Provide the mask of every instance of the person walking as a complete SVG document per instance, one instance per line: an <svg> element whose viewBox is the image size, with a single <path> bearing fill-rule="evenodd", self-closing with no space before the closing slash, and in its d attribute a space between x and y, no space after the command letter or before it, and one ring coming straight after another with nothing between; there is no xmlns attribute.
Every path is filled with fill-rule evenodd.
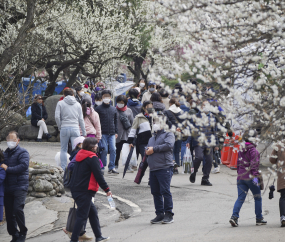
<svg viewBox="0 0 285 242"><path fill-rule="evenodd" d="M245 200L249 189L252 193L254 198L255 203L256 225L265 225L268 223L263 219L262 210L262 199L261 194L259 177L260 177L259 169L260 159L260 155L253 140L255 139L257 135L256 131L251 130L247 130L243 136L243 141L245 141L245 147L238 153L237 170L237 180L238 198L234 204L233 213L229 221L233 228L238 226L239 212Z"/></svg>
<svg viewBox="0 0 285 242"><path fill-rule="evenodd" d="M145 79L141 78L138 84L137 85L138 88L140 88L140 94L138 98L141 102L142 100L142 98L144 94L148 91L147 89L148 85L147 87L147 81L146 83Z"/></svg>
<svg viewBox="0 0 285 242"><path fill-rule="evenodd" d="M94 109L98 106L99 106L103 103L102 98L101 92L99 92L95 94L94 97Z"/></svg>
<svg viewBox="0 0 285 242"><path fill-rule="evenodd" d="M129 134L133 123L133 114L131 109L127 107L128 100L125 95L119 95L116 99L117 106L116 107L117 111L118 123L118 135L116 139L116 154L115 167L118 168L119 164L120 154L124 143L127 143L128 137ZM133 172L132 168L130 167L129 166L129 171Z"/></svg>
<svg viewBox="0 0 285 242"><path fill-rule="evenodd" d="M39 128L38 136L36 141L38 142L42 142L42 138L43 134L45 134L47 139L49 139L52 137L48 132L47 126L45 122L47 120L48 116L46 109L44 105L43 99L41 95L36 95L34 99L34 103L31 106L31 113L32 111L31 120L31 124L36 127L40 127Z"/></svg>
<svg viewBox="0 0 285 242"><path fill-rule="evenodd" d="M101 159L105 168L106 164L107 166L107 159L108 149L110 153L110 156L108 168L108 173L116 175L120 173L115 170L116 148L116 139L118 136L118 123L117 109L114 107L110 105L111 98L112 94L110 90L103 90L102 93L102 98L103 102L100 106L96 107L95 111L99 114L101 126L102 140L101 140L104 147L104 149L101 154Z"/></svg>
<svg viewBox="0 0 285 242"><path fill-rule="evenodd" d="M72 89L66 89L63 93L65 97L62 101L58 102L56 107L55 114L55 120L57 124L60 135L61 150L60 154L61 166L64 171L67 164L67 153L69 138L71 141L72 146L74 139L80 136L79 125L81 129L83 136L86 136L86 132L81 105L77 102L74 96Z"/></svg>
<svg viewBox="0 0 285 242"><path fill-rule="evenodd" d="M20 140L17 132L11 131L8 135L6 139L8 148L4 151L4 162L0 167L6 171L6 177L4 185L5 186L4 199L5 212L7 224L7 229L8 233L12 236L12 242L24 242L26 239L26 235L28 230L25 223L24 207L29 185L29 172L28 170L30 157L28 151L19 145Z"/></svg>
<svg viewBox="0 0 285 242"><path fill-rule="evenodd" d="M153 126L154 136L150 138L147 147L146 152L147 158L147 162L150 169L150 178L149 182L154 201L156 217L150 221L153 224L163 223L166 224L173 223L173 206L172 195L170 191L170 186L173 173L173 150L175 139L173 132L165 132L161 127L158 120L154 122Z"/></svg>
<svg viewBox="0 0 285 242"><path fill-rule="evenodd" d="M283 143L282 146L280 145L277 146L278 150L273 149L270 159L269 159L272 164L276 164L277 168L278 179L277 180L277 190L280 194L279 204L280 216L281 227L285 227L285 172L284 174L285 166L285 161L284 163L285 157L285 152L283 149Z"/></svg>
<svg viewBox="0 0 285 242"><path fill-rule="evenodd" d="M165 110L165 105L163 104L161 95L157 92L156 92L152 93L152 94L150 98L151 103L152 101L153 107L157 113L162 112L162 114Z"/></svg>
<svg viewBox="0 0 285 242"><path fill-rule="evenodd" d="M4 168L1 167L2 163L3 165L4 159L4 155L1 149L0 152L0 222L4 221L3 220L3 216L4 200L4 181L6 176L6 172Z"/></svg>
<svg viewBox="0 0 285 242"><path fill-rule="evenodd" d="M74 226L73 232L71 238L71 242L77 242L81 231L83 226L85 226L88 218L92 229L94 234L96 238L96 242L101 242L106 241L110 239L109 237L103 237L102 234L97 210L92 200L99 188L99 186L105 191L107 196L112 196L111 192L108 185L104 179L103 174L102 176L99 160L96 154L98 146L98 141L94 138L88 137L83 141L82 148L76 155L76 162L74 166L70 184L70 188L72 196L77 206L76 216L76 220Z"/></svg>
<svg viewBox="0 0 285 242"><path fill-rule="evenodd" d="M152 81L149 81L148 84L148 91L145 92L142 96L141 102L144 103L145 101L149 101L152 94L152 93L156 92L156 83Z"/></svg>
<svg viewBox="0 0 285 242"><path fill-rule="evenodd" d="M128 102L127 104L128 108L132 110L133 116L135 119L135 116L141 112L141 107L142 107L141 103L138 98L139 97L139 93L137 89L134 88L129 90L129 97Z"/></svg>

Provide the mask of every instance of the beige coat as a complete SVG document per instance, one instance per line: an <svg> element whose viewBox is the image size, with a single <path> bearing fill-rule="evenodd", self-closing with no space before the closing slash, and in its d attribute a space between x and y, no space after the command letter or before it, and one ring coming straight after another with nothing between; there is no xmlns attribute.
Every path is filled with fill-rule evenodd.
<svg viewBox="0 0 285 242"><path fill-rule="evenodd" d="M278 176L277 183L277 191L280 191L281 189L285 189L285 151L281 151L281 147L279 145L278 147L278 151L274 150L273 151L271 155L272 156L278 156L275 158L271 157L269 160L272 164L276 164L278 172L277 171Z"/></svg>

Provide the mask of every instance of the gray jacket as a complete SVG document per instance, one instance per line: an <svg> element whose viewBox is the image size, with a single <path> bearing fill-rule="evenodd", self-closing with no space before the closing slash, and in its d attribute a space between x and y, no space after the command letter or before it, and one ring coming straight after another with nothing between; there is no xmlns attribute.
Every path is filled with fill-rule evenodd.
<svg viewBox="0 0 285 242"><path fill-rule="evenodd" d="M173 166L173 150L175 141L175 137L173 133L171 132L165 132L164 130L160 130L151 138L150 139L147 146L149 147L153 147L154 152L153 154L148 156L147 161L151 172L152 171L159 170L168 168Z"/></svg>
<svg viewBox="0 0 285 242"><path fill-rule="evenodd" d="M85 127L82 110L81 106L76 100L74 96L66 96L63 100L58 102L56 107L55 114L55 120L60 131L62 127L75 127L79 129L79 125L81 128L83 136L86 136L86 132Z"/></svg>
<svg viewBox="0 0 285 242"><path fill-rule="evenodd" d="M116 140L116 143L121 142L119 141L123 140L127 141L128 140L128 136L130 132L131 128L131 127L127 130L125 130L121 122L119 117L120 113L120 112L117 108L117 122L118 132L118 136ZM129 119L131 126L133 123L133 114L131 109L130 108L126 108L128 109L123 113L128 117L128 121Z"/></svg>

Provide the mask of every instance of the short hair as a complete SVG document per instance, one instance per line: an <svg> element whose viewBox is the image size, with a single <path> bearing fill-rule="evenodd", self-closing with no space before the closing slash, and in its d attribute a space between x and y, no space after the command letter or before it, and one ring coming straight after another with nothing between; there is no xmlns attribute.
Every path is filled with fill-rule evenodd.
<svg viewBox="0 0 285 242"><path fill-rule="evenodd" d="M128 100L126 96L124 95L119 95L116 99L116 101L117 103L121 101L123 101L126 106L128 101Z"/></svg>
<svg viewBox="0 0 285 242"><path fill-rule="evenodd" d="M138 98L139 93L137 89L134 88L129 90L129 95L131 99L134 99Z"/></svg>
<svg viewBox="0 0 285 242"><path fill-rule="evenodd" d="M13 130L14 131L10 131L8 134L8 136L12 134L15 134L18 140L20 138L18 132L17 132Z"/></svg>
<svg viewBox="0 0 285 242"><path fill-rule="evenodd" d="M142 107L141 108L141 112L144 113L144 109L142 108L146 108L147 105L152 104L152 102L148 100L149 101L144 101Z"/></svg>
<svg viewBox="0 0 285 242"><path fill-rule="evenodd" d="M159 92L162 98L163 97L168 97L169 95L169 93L163 88L162 87L159 91Z"/></svg>
<svg viewBox="0 0 285 242"><path fill-rule="evenodd" d="M95 138L91 137L86 137L88 138L85 138L83 142L82 147L83 150L92 151L92 150L98 142L99 141Z"/></svg>
<svg viewBox="0 0 285 242"><path fill-rule="evenodd" d="M101 100L102 99L102 95L101 92L99 92L95 94L95 100Z"/></svg>
<svg viewBox="0 0 285 242"><path fill-rule="evenodd" d="M156 101L157 102L161 102L162 104L162 99L161 95L157 92L153 92L155 93L152 93L150 100L150 101L155 102Z"/></svg>
<svg viewBox="0 0 285 242"><path fill-rule="evenodd" d="M65 96L74 96L74 93L72 89L70 88L63 90L64 97Z"/></svg>
<svg viewBox="0 0 285 242"><path fill-rule="evenodd" d="M83 89L82 86L76 86L75 89L77 92L81 91Z"/></svg>
<svg viewBox="0 0 285 242"><path fill-rule="evenodd" d="M106 90L103 90L101 94L102 94L102 96L106 94L110 94L108 95L112 96L112 92L110 90L104 89Z"/></svg>

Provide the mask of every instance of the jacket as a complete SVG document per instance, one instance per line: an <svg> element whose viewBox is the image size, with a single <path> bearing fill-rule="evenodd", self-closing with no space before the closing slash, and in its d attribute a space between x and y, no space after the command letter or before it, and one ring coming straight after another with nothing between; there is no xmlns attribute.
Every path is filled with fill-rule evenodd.
<svg viewBox="0 0 285 242"><path fill-rule="evenodd" d="M259 170L260 159L260 155L258 151L257 150L255 145L250 143L245 143L245 148L241 151L238 152L237 171L238 175L237 180L249 180L260 175Z"/></svg>
<svg viewBox="0 0 285 242"><path fill-rule="evenodd" d="M96 154L90 151L84 150L82 149L77 153L76 158L76 162L74 166L70 184L70 188L71 192L86 192L90 193L94 196L98 190L100 186L106 193L110 191L109 187L106 182L102 174L99 160Z"/></svg>
<svg viewBox="0 0 285 242"><path fill-rule="evenodd" d="M37 125L38 121L42 119L47 120L48 116L46 109L46 108L43 104L42 107L42 111L38 103L33 103L31 106L31 113L32 111L31 120L31 124L36 127L37 127Z"/></svg>
<svg viewBox="0 0 285 242"><path fill-rule="evenodd" d="M149 147L153 147L154 154L148 156L147 160L150 171L152 171L164 169L171 167L174 165L173 160L173 149L175 141L174 133L170 132L165 132L164 130L160 130L151 138L150 139L147 146Z"/></svg>
<svg viewBox="0 0 285 242"><path fill-rule="evenodd" d="M190 108L186 106L184 102L180 102L181 106L180 107L183 112L189 112L190 110Z"/></svg>
<svg viewBox="0 0 285 242"><path fill-rule="evenodd" d="M164 113L167 119L167 123L169 127L170 130L174 124L175 127L175 131L178 126L178 124L183 122L185 120L180 118L180 117L182 114L182 110L174 104L175 105L170 106L169 110L166 110Z"/></svg>
<svg viewBox="0 0 285 242"><path fill-rule="evenodd" d="M90 119L89 119L87 114L84 120L86 132L87 136L89 134L94 134L97 139L100 140L101 138L101 128L100 119L98 113L92 108L90 108L90 116L89 114ZM82 131L80 128L80 130L82 136ZM91 118L91 122L90 120Z"/></svg>
<svg viewBox="0 0 285 242"><path fill-rule="evenodd" d="M118 119L117 115L117 111L115 107L114 107L109 104L102 103L102 105L96 107L95 110L99 115L100 119L101 127L101 133L107 135L113 135L118 134L117 119Z"/></svg>
<svg viewBox="0 0 285 242"><path fill-rule="evenodd" d="M21 191L28 191L29 181L29 170L28 172L29 165L29 161L30 159L28 151L18 145L13 149L6 149L4 153L4 162L8 167L6 170L6 178L4 183L5 185L5 193L9 193L20 190Z"/></svg>
<svg viewBox="0 0 285 242"><path fill-rule="evenodd" d="M81 105L82 103L82 99L76 92L75 98L77 102Z"/></svg>
<svg viewBox="0 0 285 242"><path fill-rule="evenodd" d="M0 167L0 223L3 219L3 215L4 199L4 182L6 175L6 173L4 169Z"/></svg>
<svg viewBox="0 0 285 242"><path fill-rule="evenodd" d="M164 104L160 102L154 101L153 104L153 108L154 108L156 112L162 111L162 113L165 109L165 105Z"/></svg>
<svg viewBox="0 0 285 242"><path fill-rule="evenodd" d="M147 91L143 94L141 102L143 105L144 101L150 101L150 100L152 93L149 91ZM156 90L155 91L156 93Z"/></svg>
<svg viewBox="0 0 285 242"><path fill-rule="evenodd" d="M130 132L131 128L131 127L127 130L125 130L121 122L119 117L120 113L120 112L117 108L118 125L118 136L116 140L116 143L118 143L122 140L128 141L128 136ZM128 108L127 109L124 113L127 117L130 122L131 126L133 123L133 119L134 121L132 110Z"/></svg>
<svg viewBox="0 0 285 242"><path fill-rule="evenodd" d="M139 100L135 99L128 99L128 104L127 102L128 109L129 107L132 111L134 119L135 117L135 116L140 113L141 113L141 108L142 106Z"/></svg>
<svg viewBox="0 0 285 242"><path fill-rule="evenodd" d="M63 100L58 102L56 107L55 114L55 120L60 131L62 127L74 127L78 128L78 126L80 126L84 137L85 136L86 136L85 124L84 123L81 105L77 102L74 96L66 96Z"/></svg>
<svg viewBox="0 0 285 242"><path fill-rule="evenodd" d="M272 164L276 164L277 166L277 173L278 177L277 182L277 191L281 192L280 191L280 190L285 189L285 172L284 174L285 168L285 151L280 150L283 148L280 146L276 146L278 147L278 151L275 150L275 148L272 152L271 156L269 160Z"/></svg>
<svg viewBox="0 0 285 242"><path fill-rule="evenodd" d="M130 133L129 133L127 142L130 144L134 142L133 141L136 135L137 129L139 129L138 132L136 145L147 144L149 140L152 136L151 131L151 119L149 120L141 113L134 118L133 125L132 125Z"/></svg>

